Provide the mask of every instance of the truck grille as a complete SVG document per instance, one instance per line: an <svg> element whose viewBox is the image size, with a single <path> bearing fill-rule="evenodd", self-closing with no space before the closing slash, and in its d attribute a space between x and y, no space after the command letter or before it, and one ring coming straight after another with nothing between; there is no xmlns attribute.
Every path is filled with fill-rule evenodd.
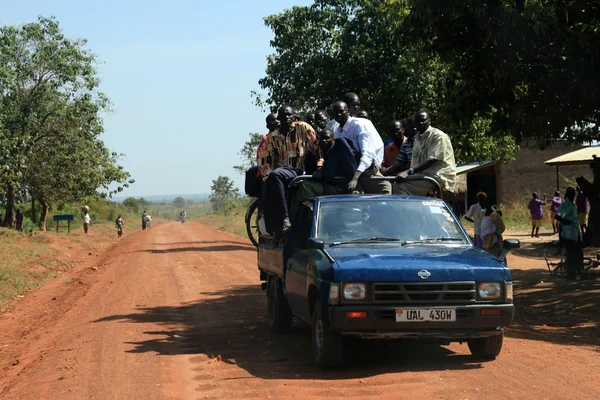
<svg viewBox="0 0 600 400"><path fill-rule="evenodd" d="M405 283L386 283L371 283L371 289L372 302L382 304L429 304L433 305L456 304L476 303L476 287L475 282L447 282L431 283L427 282Z"/></svg>

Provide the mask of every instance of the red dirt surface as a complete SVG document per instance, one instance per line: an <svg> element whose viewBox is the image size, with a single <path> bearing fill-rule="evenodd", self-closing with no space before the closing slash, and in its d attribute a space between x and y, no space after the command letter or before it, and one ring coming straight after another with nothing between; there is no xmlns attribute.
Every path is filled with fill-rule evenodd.
<svg viewBox="0 0 600 400"><path fill-rule="evenodd" d="M68 275L72 282L66 286L62 276L31 292L0 317L0 398L5 399L395 399L468 399L501 398L600 399L600 354L598 350L598 280L568 283L549 279L543 260L512 256L508 259L516 282L516 315L514 327L508 329L503 351L496 361L482 362L471 357L466 345L404 344L366 342L351 350L346 368L335 371L321 371L312 365L309 328L298 323L289 335L270 334L266 317L266 297L259 284L255 250L247 241L193 222L156 224L150 230L132 232L97 257L91 257Z"/></svg>

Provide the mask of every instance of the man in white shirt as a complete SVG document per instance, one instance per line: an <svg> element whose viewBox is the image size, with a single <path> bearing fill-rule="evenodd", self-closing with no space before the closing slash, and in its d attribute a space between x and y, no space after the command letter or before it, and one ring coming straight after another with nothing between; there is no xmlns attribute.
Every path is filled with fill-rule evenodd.
<svg viewBox="0 0 600 400"><path fill-rule="evenodd" d="M91 219L88 210L84 208L82 216L82 219L84 231L87 235L88 232L88 229L91 222Z"/></svg>
<svg viewBox="0 0 600 400"><path fill-rule="evenodd" d="M334 132L335 139L344 138L349 140L357 154L361 154L358 168L353 178L348 185L348 189L354 191L360 184L360 189L369 194L391 194L391 184L383 180L371 180L371 176L383 176L379 171L383 160L384 144L379 134L371 122L367 119L351 117L348 106L345 102L339 101L333 104L333 118L337 121L339 125Z"/></svg>
<svg viewBox="0 0 600 400"><path fill-rule="evenodd" d="M475 246L479 248L483 248L483 241L481 235L481 229L482 221L485 215L485 210L487 206L487 195L483 192L479 192L477 196L478 203L472 205L469 209L465 215L465 219L470 222L474 223L474 236Z"/></svg>
<svg viewBox="0 0 600 400"><path fill-rule="evenodd" d="M358 95L354 93L350 92L344 95L342 101L346 103L348 107L351 116L355 117L360 108L360 100ZM331 129L334 133L339 124L335 119L332 119L327 123L326 128Z"/></svg>

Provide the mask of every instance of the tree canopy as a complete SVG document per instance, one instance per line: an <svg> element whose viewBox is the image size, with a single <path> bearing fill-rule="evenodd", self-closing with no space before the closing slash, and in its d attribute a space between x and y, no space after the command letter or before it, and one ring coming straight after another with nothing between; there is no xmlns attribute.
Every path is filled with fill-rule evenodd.
<svg viewBox="0 0 600 400"><path fill-rule="evenodd" d="M232 167L242 175L250 168L257 165L256 160L256 155L259 144L260 145L263 135L259 133L249 133L249 140L245 142L243 146L238 153L242 160L242 164Z"/></svg>
<svg viewBox="0 0 600 400"><path fill-rule="evenodd" d="M7 210L4 225L12 224L15 195L25 192L43 205L40 227L45 227L45 215L50 204L57 201L75 201L97 193L110 196L134 182L129 175L118 163L119 155L108 150L100 138L103 128L102 113L109 111L109 99L98 90L99 80L95 67L97 57L87 49L85 40L72 40L64 36L55 18L40 17L37 22L18 26L4 26L0 28L0 186L6 188ZM111 189L113 183L119 184L116 188Z"/></svg>
<svg viewBox="0 0 600 400"><path fill-rule="evenodd" d="M435 126L451 134L457 160L464 162L489 159L511 159L521 139L534 138L544 145L556 139L587 140L598 138L600 78L598 67L600 24L600 6L583 0L563 0L552 2L529 0L497 0L486 2L474 0L316 0L312 6L296 7L265 18L265 24L275 33L271 45L274 51L267 59L266 75L258 83L265 94L254 93L257 105L266 108L288 103L305 111L328 106L348 91L357 92L383 137L390 120L410 116L420 109L429 110Z"/></svg>
<svg viewBox="0 0 600 400"><path fill-rule="evenodd" d="M223 176L218 176L218 178L212 181L211 192L209 199L215 212L226 211L229 204L239 198L239 190L234 187L234 183L229 177Z"/></svg>

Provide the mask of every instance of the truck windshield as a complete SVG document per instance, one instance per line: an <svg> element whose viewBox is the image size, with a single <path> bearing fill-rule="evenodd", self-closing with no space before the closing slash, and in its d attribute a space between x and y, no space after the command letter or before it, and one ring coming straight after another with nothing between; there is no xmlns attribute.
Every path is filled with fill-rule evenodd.
<svg viewBox="0 0 600 400"><path fill-rule="evenodd" d="M325 202L320 204L317 228L317 236L329 244L352 242L359 243L364 241L370 243L379 242L411 244L467 244L468 240L457 221L450 212L444 202L438 200L424 201L358 199L349 201Z"/></svg>

